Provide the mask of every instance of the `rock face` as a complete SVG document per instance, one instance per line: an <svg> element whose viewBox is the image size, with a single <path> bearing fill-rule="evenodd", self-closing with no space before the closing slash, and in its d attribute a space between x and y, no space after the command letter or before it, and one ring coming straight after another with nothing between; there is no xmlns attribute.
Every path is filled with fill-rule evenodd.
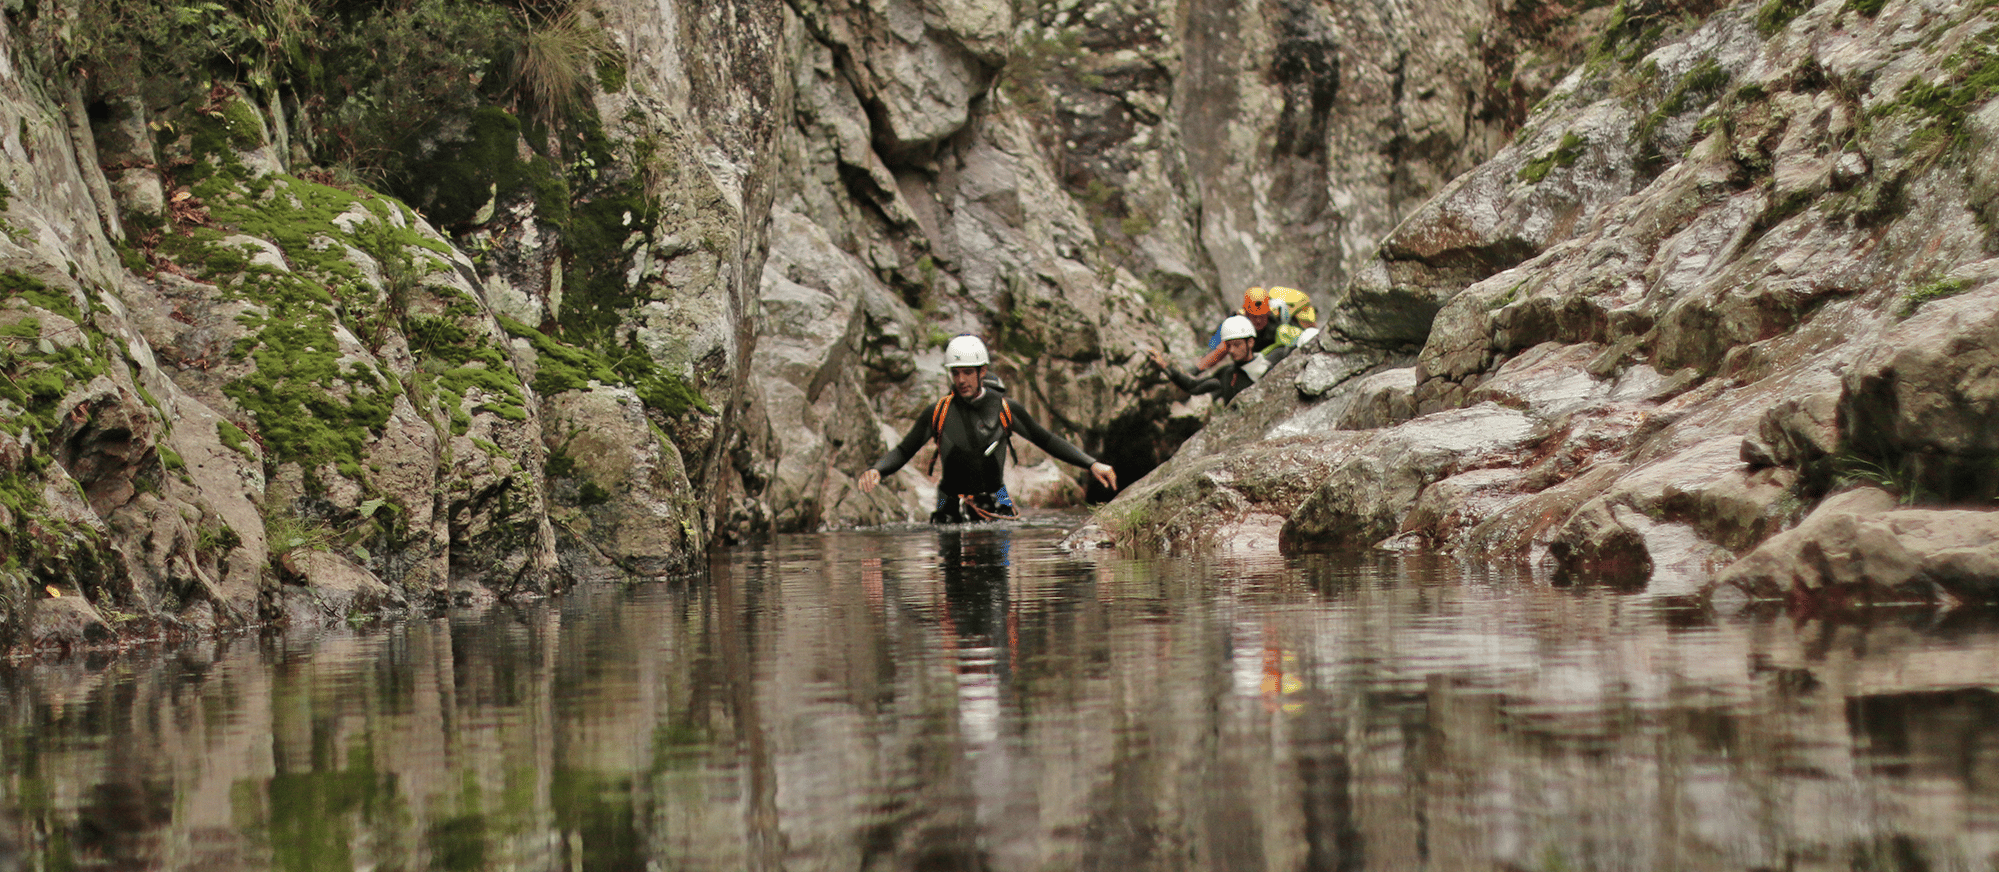
<svg viewBox="0 0 1999 872"><path fill-rule="evenodd" d="M1124 0L1024 6L991 0L697 4L582 0L521 10L499 3L310 6L227 3L210 10L241 31L285 34L258 49L225 43L229 31L162 14L157 27L86 4L46 4L12 13L0 79L7 160L0 314L10 427L0 448L7 603L56 574L149 632L550 591L580 577L671 573L695 565L710 538L921 517L933 495L919 470L864 498L852 479L943 390L940 345L957 331L987 336L1011 395L1054 430L1138 477L1184 440L1199 418L1143 359L1149 346L1191 359L1211 323L1248 284L1292 284L1325 296L1402 213L1503 145L1606 10L1572 15L1456 5L1426 9ZM1040 506L1085 499L1082 475L1020 445L1012 490ZM1408 417L1408 391L1382 409ZM317 69L346 69L335 88Z"/></svg>
<svg viewBox="0 0 1999 872"><path fill-rule="evenodd" d="M235 60L263 65L254 85L212 81L206 31L149 31L72 4L22 11L0 35L0 115L8 126L0 204L0 511L0 644L89 641L103 625L47 616L117 614L119 632L157 633L264 622L311 624L362 613L554 591L582 577L677 574L699 564L719 505L694 483L717 481L745 394L778 123L787 113L796 18L767 5L605 3L560 18L515 17L495 6L327 8L328 17L266 22L286 9L218 6L214 14L309 38L328 63L349 63L340 94L290 64L305 54L228 49ZM569 90L534 90L526 72L480 92L483 64L548 38L571 40L588 60ZM71 593L31 608L43 586L60 581Z"/></svg>
<svg viewBox="0 0 1999 872"><path fill-rule="evenodd" d="M1757 597L1811 596L1829 592L1867 598L1888 597L1930 602L1939 592L1958 601L1989 602L1999 596L1999 511L1909 509L1897 505L1896 497L1876 488L1862 488L1827 499L1796 527L1775 535L1719 575L1715 581Z"/></svg>
<svg viewBox="0 0 1999 872"><path fill-rule="evenodd" d="M798 126L783 138L786 155L763 287L759 352L777 378L756 379L737 469L741 495L722 524L730 530L805 529L927 515L929 478L906 472L869 500L850 483L945 387L937 351L953 333L976 332L998 348L997 371L1042 421L1135 480L1168 456L1187 433L1175 392L1140 352L1158 346L1187 359L1247 285L1288 285L1329 296L1381 235L1447 181L1497 151L1563 71L1604 9L1576 14L1463 4L1225 4L1187 0L1123 0L1053 4L902 1L795 3L805 31L794 73ZM1078 469L1016 476L1014 493L1048 480L1065 499L1083 496Z"/></svg>
<svg viewBox="0 0 1999 872"><path fill-rule="evenodd" d="M1689 592L1800 519L1844 482L1874 481L1917 503L1956 503L1961 509L1894 512L1840 522L1845 533L1811 533L1828 585L1880 564L1879 582L1930 578L1960 597L1991 599L1991 568L1957 558L1975 552L1994 493L1993 360L1999 346L1999 262L1988 212L1999 123L1986 13L1891 2L1872 15L1851 7L1735 4L1652 27L1621 6L1588 60L1539 105L1512 143L1410 214L1341 290L1318 348L1296 355L1137 491L1174 491L1182 481L1228 482L1263 453L1296 451L1308 432L1334 463L1305 487L1199 496L1219 517L1173 538L1175 548L1219 547L1232 517L1284 517L1286 547L1423 544L1465 554L1545 561L1560 580ZM1756 565L1725 576L1759 595L1821 585L1757 552ZM1139 492L1111 504L1102 515L1106 540L1143 545L1154 531L1118 520ZM1498 407L1518 416L1518 425L1438 429L1437 422ZM1842 553L1828 543L1864 534L1884 544ZM1945 109L1920 95L1951 94Z"/></svg>

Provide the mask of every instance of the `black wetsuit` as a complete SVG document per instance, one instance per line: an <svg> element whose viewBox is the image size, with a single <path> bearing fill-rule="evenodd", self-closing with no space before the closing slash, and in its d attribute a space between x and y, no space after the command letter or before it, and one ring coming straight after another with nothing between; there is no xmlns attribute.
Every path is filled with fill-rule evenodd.
<svg viewBox="0 0 1999 872"><path fill-rule="evenodd" d="M943 475L938 485L940 497L971 497L992 505L994 495L1001 495L998 503L1011 510L1011 502L1004 498L1003 468L1008 449L1005 430L1010 429L1057 459L1088 469L1097 460L1044 428L1020 407L989 386L979 397L968 401L953 395L940 430L933 428L934 406L927 409L903 439L872 467L885 477L897 471L932 438L938 438ZM940 499L940 509L932 520L955 521L959 500ZM1011 428L1001 428L1002 403L1009 413Z"/></svg>
<svg viewBox="0 0 1999 872"><path fill-rule="evenodd" d="M1228 403L1237 395L1248 388L1262 372L1267 372L1269 366L1274 366L1290 353L1291 349L1287 347L1273 350L1263 355L1264 365L1258 366L1258 358L1253 356L1248 363L1240 364L1232 359L1227 359L1204 378L1197 379L1182 372L1175 366L1169 365L1166 369L1167 376L1177 385L1191 394L1216 393L1221 401ZM1253 367L1258 370L1258 375L1253 375L1244 367Z"/></svg>

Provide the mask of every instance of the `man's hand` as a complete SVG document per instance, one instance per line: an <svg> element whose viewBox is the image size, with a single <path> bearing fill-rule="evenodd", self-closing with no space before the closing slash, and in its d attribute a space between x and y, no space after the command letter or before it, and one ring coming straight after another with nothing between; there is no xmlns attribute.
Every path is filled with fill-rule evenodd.
<svg viewBox="0 0 1999 872"><path fill-rule="evenodd" d="M1161 351L1157 349L1148 349L1147 353L1154 365L1163 371L1170 366L1170 359Z"/></svg>
<svg viewBox="0 0 1999 872"><path fill-rule="evenodd" d="M1090 468L1091 473L1099 483L1112 490L1117 490L1117 480L1114 468L1107 464L1100 461L1092 464Z"/></svg>
<svg viewBox="0 0 1999 872"><path fill-rule="evenodd" d="M858 483L863 494L871 493L881 481L881 474L877 469L869 468L860 475Z"/></svg>

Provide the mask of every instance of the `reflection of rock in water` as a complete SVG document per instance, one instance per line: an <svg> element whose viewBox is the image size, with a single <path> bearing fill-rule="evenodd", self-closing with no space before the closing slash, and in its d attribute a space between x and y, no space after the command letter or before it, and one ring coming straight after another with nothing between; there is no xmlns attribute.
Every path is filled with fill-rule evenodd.
<svg viewBox="0 0 1999 872"><path fill-rule="evenodd" d="M1864 696L1847 699L1846 714L1855 742L1855 761L1875 771L1931 778L1966 779L1978 785L1999 785L1999 733L1992 728L1999 723L1999 693L1983 688Z"/></svg>
<svg viewBox="0 0 1999 872"><path fill-rule="evenodd" d="M1500 573L1456 574L1457 562L1251 564L1057 554L1057 530L996 526L799 536L729 555L704 584L585 587L562 599L270 645L228 639L182 657L41 665L0 672L0 770L0 868L524 868L1105 870L1983 868L1999 850L1998 619L1970 612L1855 622L1660 613L1657 603Z"/></svg>

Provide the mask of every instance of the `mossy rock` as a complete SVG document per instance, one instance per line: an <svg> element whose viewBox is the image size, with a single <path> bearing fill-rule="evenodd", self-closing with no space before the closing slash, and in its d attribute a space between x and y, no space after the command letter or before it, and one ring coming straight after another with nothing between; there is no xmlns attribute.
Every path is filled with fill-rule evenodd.
<svg viewBox="0 0 1999 872"><path fill-rule="evenodd" d="M557 165L540 155L521 160L522 128L518 118L498 107L485 107L472 113L465 134L442 145L429 158L412 164L410 175L421 192L417 199L438 225L451 226L475 223L490 203L528 198L535 203L540 220L559 227L567 223L570 195L568 182Z"/></svg>

